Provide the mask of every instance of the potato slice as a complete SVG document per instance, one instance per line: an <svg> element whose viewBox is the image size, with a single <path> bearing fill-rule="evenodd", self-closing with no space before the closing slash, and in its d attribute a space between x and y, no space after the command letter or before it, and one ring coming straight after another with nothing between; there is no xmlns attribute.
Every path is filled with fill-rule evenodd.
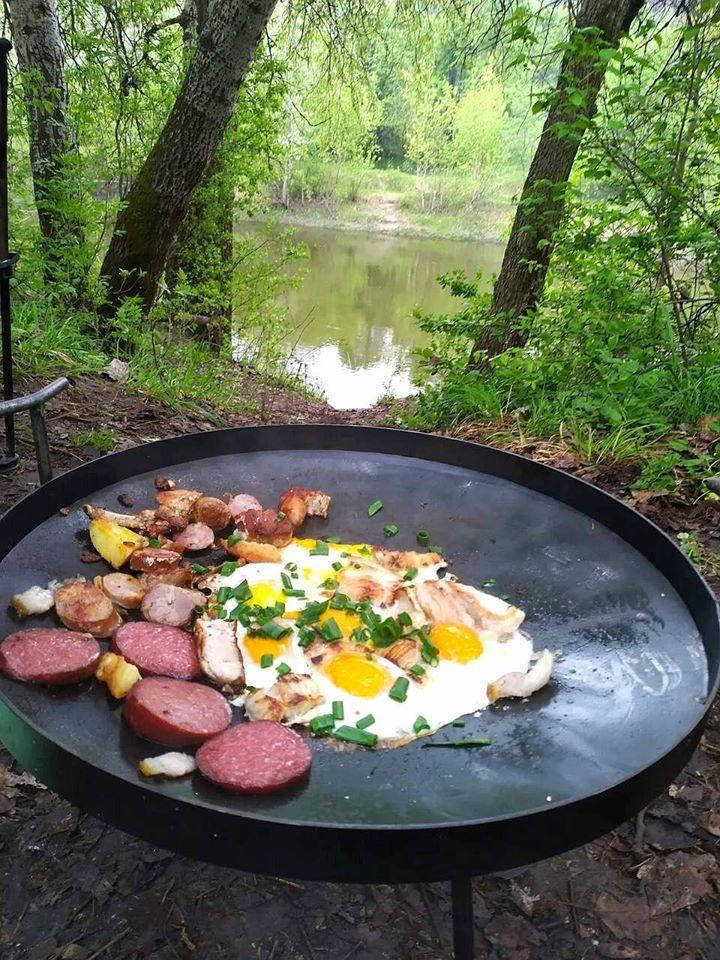
<svg viewBox="0 0 720 960"><path fill-rule="evenodd" d="M91 542L98 553L117 570L125 564L133 552L148 545L147 539L139 534L112 521L100 519L93 519L89 525L89 531Z"/></svg>
<svg viewBox="0 0 720 960"><path fill-rule="evenodd" d="M119 699L126 697L141 676L136 666L129 663L120 655L112 653L104 653L100 658L95 674L96 678L107 684L109 691L114 698Z"/></svg>

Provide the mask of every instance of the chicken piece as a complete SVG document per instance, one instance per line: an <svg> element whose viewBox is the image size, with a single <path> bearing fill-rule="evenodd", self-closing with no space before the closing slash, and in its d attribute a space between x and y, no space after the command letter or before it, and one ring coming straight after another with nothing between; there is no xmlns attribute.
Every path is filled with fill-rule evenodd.
<svg viewBox="0 0 720 960"><path fill-rule="evenodd" d="M182 489L171 489L156 491L156 499L159 505L157 514L170 522L187 526L192 520L195 501L203 496L202 492Z"/></svg>
<svg viewBox="0 0 720 960"><path fill-rule="evenodd" d="M164 583L157 583L144 594L140 610L145 621L176 627L185 627L190 623L197 607L204 607L208 601L205 595L199 591Z"/></svg>
<svg viewBox="0 0 720 960"><path fill-rule="evenodd" d="M535 662L526 673L512 672L504 675L487 685L487 695L491 702L504 698L523 698L528 697L546 685L549 681L554 660L553 654L546 649L537 654Z"/></svg>
<svg viewBox="0 0 720 960"><path fill-rule="evenodd" d="M323 702L324 698L313 678L308 674L289 674L280 678L267 690L255 690L246 697L245 706L246 712L250 720L270 719L280 722L292 723Z"/></svg>
<svg viewBox="0 0 720 960"><path fill-rule="evenodd" d="M459 623L472 628L475 624L460 597L448 589L449 581L424 581L415 587L415 598L423 613L428 624L441 623Z"/></svg>
<svg viewBox="0 0 720 960"><path fill-rule="evenodd" d="M245 511L242 518L242 525L246 539L263 543L269 543L277 547L285 546L292 540L293 528L289 520L285 517L279 516L277 512L271 509L260 511L250 509Z"/></svg>
<svg viewBox="0 0 720 960"><path fill-rule="evenodd" d="M280 563L282 559L281 553L277 547L269 543L261 543L249 540L240 540L230 545L225 541L220 541L228 553L237 559L247 563Z"/></svg>
<svg viewBox="0 0 720 960"><path fill-rule="evenodd" d="M402 613L406 613L410 616L413 628L418 628L422 627L427 623L427 619L417 600L415 590L402 587L395 592L393 605L388 614L396 619Z"/></svg>
<svg viewBox="0 0 720 960"><path fill-rule="evenodd" d="M96 678L106 684L109 692L116 699L122 699L127 696L133 687L141 678L141 674L136 666L127 662L120 654L107 652L102 654L98 663L95 674Z"/></svg>
<svg viewBox="0 0 720 960"><path fill-rule="evenodd" d="M136 514L128 514L112 511L90 504L84 504L82 508L86 515L93 520L104 520L118 525L127 529L139 531L145 531L149 519L148 514L154 516L154 511L146 511Z"/></svg>
<svg viewBox="0 0 720 960"><path fill-rule="evenodd" d="M289 520L294 528L301 526L307 516L314 516L327 517L331 496L321 491L298 486L293 486L281 495L278 506L278 511L284 514Z"/></svg>
<svg viewBox="0 0 720 960"><path fill-rule="evenodd" d="M395 664L407 673L411 679L419 683L426 679L424 672L419 675L411 672L411 668L422 664L422 658L419 641L411 638L401 638L384 651L383 656Z"/></svg>
<svg viewBox="0 0 720 960"><path fill-rule="evenodd" d="M11 604L16 611L21 616L26 616L48 612L54 605L54 593L50 589L38 586L32 586L21 593L13 595L11 599Z"/></svg>
<svg viewBox="0 0 720 960"><path fill-rule="evenodd" d="M167 491L175 489L177 485L174 481L160 474L157 474L154 479L154 486L157 491Z"/></svg>
<svg viewBox="0 0 720 960"><path fill-rule="evenodd" d="M523 611L501 599L464 584L446 581L447 589L455 592L477 625L485 629L491 630L501 636L510 634L516 631L524 621L525 615Z"/></svg>
<svg viewBox="0 0 720 960"><path fill-rule="evenodd" d="M373 557L376 562L389 569L402 574L412 568L421 569L425 567L441 564L445 564L445 560L440 554L432 552L406 551L395 551L376 546L373 552Z"/></svg>
<svg viewBox="0 0 720 960"><path fill-rule="evenodd" d="M338 591L349 597L352 601L357 602L368 600L374 605L387 606L392 603L397 590L401 583L398 577L383 567L369 561L356 560L338 573Z"/></svg>
<svg viewBox="0 0 720 960"><path fill-rule="evenodd" d="M196 648L201 667L205 675L226 694L235 695L243 690L245 683L244 665L242 655L237 643L236 622L209 618L201 615L195 622L194 633Z"/></svg>
<svg viewBox="0 0 720 960"><path fill-rule="evenodd" d="M139 772L146 777L161 776L178 778L192 773L197 767L195 759L192 755L179 752L169 752L158 756L142 760L138 765Z"/></svg>

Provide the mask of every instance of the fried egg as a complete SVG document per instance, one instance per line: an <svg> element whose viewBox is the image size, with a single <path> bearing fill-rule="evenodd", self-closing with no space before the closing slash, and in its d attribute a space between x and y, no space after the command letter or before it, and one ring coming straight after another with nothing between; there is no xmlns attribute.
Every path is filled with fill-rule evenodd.
<svg viewBox="0 0 720 960"><path fill-rule="evenodd" d="M218 579L219 586L234 589L241 597L223 595L220 615L227 618L238 605L277 609L278 636L264 636L255 623L248 627L238 621L237 638L245 666L246 684L250 690L268 691L281 677L291 673L311 676L322 700L291 722L308 726L315 719L337 714L336 725L360 726L378 738L378 745L392 745L434 731L463 715L480 710L489 704L488 685L509 672L526 673L533 653L532 641L515 627L523 614L501 599L441 577L445 562L426 554L398 554L388 560L391 551L379 551L377 562L369 545L295 539L281 550L282 562L245 564ZM368 586L368 599L357 609L360 597L345 608L328 606L310 624L297 622L307 604L323 604L341 592L341 583L349 584L348 590L366 582L379 585L377 594ZM396 656L392 640L382 642L365 628L368 614L375 613L381 622L390 619L406 638L411 664ZM397 557L419 557L416 567L398 569ZM424 641L415 631L421 625Z"/></svg>

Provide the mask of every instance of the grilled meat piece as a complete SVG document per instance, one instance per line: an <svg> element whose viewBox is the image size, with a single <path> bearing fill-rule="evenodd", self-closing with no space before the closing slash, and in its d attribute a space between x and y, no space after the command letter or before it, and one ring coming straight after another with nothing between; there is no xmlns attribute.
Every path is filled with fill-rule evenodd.
<svg viewBox="0 0 720 960"><path fill-rule="evenodd" d="M504 698L525 698L544 687L549 681L554 660L553 654L549 650L545 649L538 654L535 662L526 673L512 672L504 675L487 686L487 694L491 702Z"/></svg>
<svg viewBox="0 0 720 960"><path fill-rule="evenodd" d="M245 683L245 676L242 655L237 643L235 622L212 619L202 615L195 621L194 634L199 661L204 674L226 694L235 695L243 690Z"/></svg>
<svg viewBox="0 0 720 960"><path fill-rule="evenodd" d="M291 541L293 534L293 528L288 518L279 516L276 511L270 509L261 511L251 509L244 512L242 519L242 525L247 539L263 543L269 543L277 547L285 546Z"/></svg>
<svg viewBox="0 0 720 960"><path fill-rule="evenodd" d="M221 541L227 552L237 559L247 563L280 563L282 558L279 549L271 543L261 543L249 540L240 540L228 546L227 541Z"/></svg>
<svg viewBox="0 0 720 960"><path fill-rule="evenodd" d="M140 607L145 590L139 579L131 575L122 573L112 573L99 578L99 586L112 602L126 609L136 609Z"/></svg>
<svg viewBox="0 0 720 960"><path fill-rule="evenodd" d="M390 550L380 547L376 547L373 552L373 557L376 562L389 569L402 574L412 568L421 569L425 567L445 563L444 559L440 554L432 552L406 551L398 551Z"/></svg>
<svg viewBox="0 0 720 960"><path fill-rule="evenodd" d="M289 674L280 678L267 690L256 690L246 696L245 705L246 712L250 720L272 720L291 723L303 716L323 702L323 697L313 678L307 674Z"/></svg>

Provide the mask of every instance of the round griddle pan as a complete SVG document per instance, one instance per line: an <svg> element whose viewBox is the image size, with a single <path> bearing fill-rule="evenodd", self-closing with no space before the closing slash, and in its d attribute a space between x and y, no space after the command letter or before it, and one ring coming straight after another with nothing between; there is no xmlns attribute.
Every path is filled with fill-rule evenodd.
<svg viewBox="0 0 720 960"><path fill-rule="evenodd" d="M313 741L313 769L307 786L274 798L241 797L221 792L196 776L179 781L147 781L136 772L139 759L163 750L134 736L122 725L120 708L96 682L51 691L0 678L0 738L26 768L80 807L121 828L183 854L247 870L301 878L385 882L445 879L515 867L564 851L605 832L644 806L676 776L696 746L718 683L719 625L716 605L702 578L668 536L620 501L579 480L525 458L467 442L397 430L334 426L282 426L225 430L165 440L104 457L66 473L25 498L0 520L0 596L6 600L17 590L80 572L91 578L106 567L79 563L87 522L79 504L88 500L119 511L118 493L130 494L138 508L154 503L153 475L163 471L183 486L214 493L247 491L271 506L290 484L320 487L334 495L329 520L310 520L306 535L340 535L345 541L383 542L382 525L393 521L400 529L391 546L413 549L417 529L426 529L452 560L452 572L477 586L488 580L527 612L526 626L537 648L548 647L559 654L551 685L526 702L504 701L468 719L464 729L448 728L433 735L435 740L489 736L492 745L479 749L426 749L422 740L395 750L341 752L327 741ZM5 606L0 617L0 636L18 627ZM369 519L366 506L380 498L384 510ZM50 616L33 619L33 626L54 622Z"/></svg>

